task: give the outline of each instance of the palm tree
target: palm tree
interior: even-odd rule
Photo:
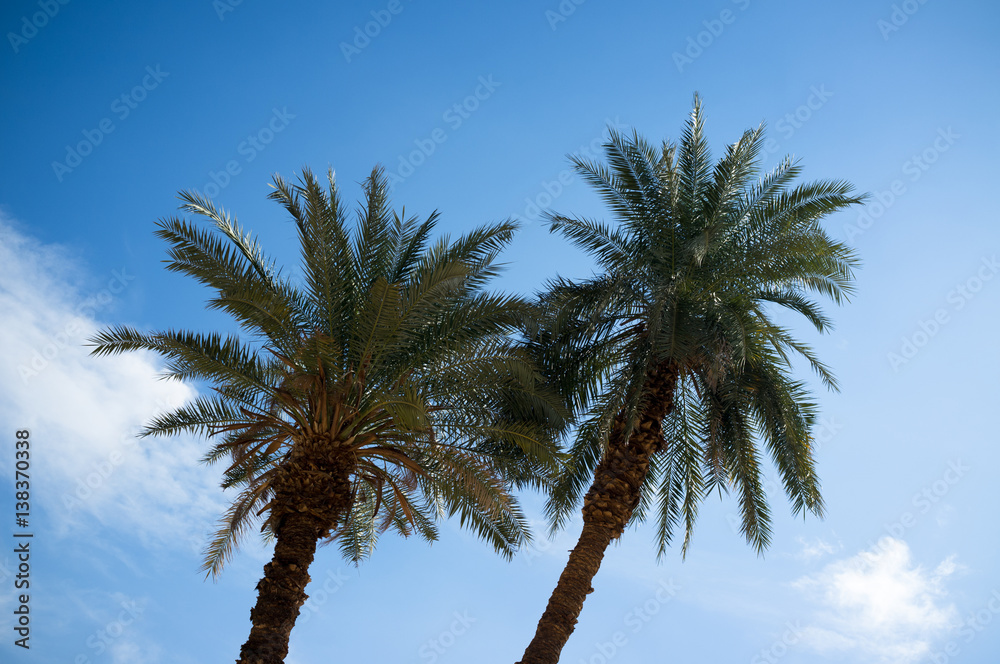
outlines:
[[[379,534],[389,530],[435,540],[437,515],[455,515],[508,558],[527,538],[526,521],[510,491],[513,486],[540,485],[555,460],[553,439],[562,416],[559,404],[547,397],[525,349],[509,337],[533,310],[523,298],[489,292],[484,287],[500,270],[495,260],[516,229],[511,222],[483,226],[451,242],[445,238],[429,244],[437,213],[422,221],[390,210],[385,174],[377,167],[363,184],[364,198],[353,234],[331,171],[327,191],[307,169],[295,186],[275,176],[271,198],[281,204],[294,220],[301,246],[301,286],[281,274],[256,241],[225,212],[194,193],[181,193],[182,210],[209,218],[218,233],[177,218],[160,220],[156,234],[170,244],[168,269],[188,275],[214,290],[208,306],[231,315],[246,336],[171,331],[148,333],[124,326],[105,330],[92,339],[97,356],[147,349],[165,356],[168,378],[206,381],[215,391],[151,421],[141,435],[160,436],[189,432],[210,437],[215,442],[204,461],[228,460],[222,486],[240,488],[206,551],[205,572],[217,575],[249,528],[259,521],[265,538],[274,540],[273,560],[265,566],[239,662],[283,662],[318,543],[335,540],[346,557],[357,562],[370,554]]]
[[[791,377],[790,357],[803,355],[829,388],[836,388],[833,376],[808,348],[773,320],[773,304],[801,314],[821,332],[830,324],[810,295],[815,292],[841,302],[851,291],[852,271],[857,262],[850,248],[829,238],[818,222],[824,216],[861,201],[847,182],[829,181],[787,187],[800,171],[788,158],[764,176],[758,171],[764,125],[744,133],[713,166],[703,127],[702,106],[697,96],[680,145],[664,143],[659,151],[635,133],[627,137],[612,130],[604,147],[608,166],[573,157],[574,169],[595,188],[615,216],[617,225],[550,213],[550,226],[593,256],[604,272],[585,281],[554,280],[543,297],[547,314],[533,329],[536,348],[548,348],[544,369],[584,413],[563,472],[553,486],[547,508],[553,530],[563,527],[583,494],[583,530],[520,664],[555,663],[572,631],[608,545],[619,538],[627,525],[654,511],[659,555],[663,555],[677,523],[684,522],[686,553],[700,501],[714,489],[736,492],[742,516],[742,533],[760,552],[769,543],[770,517],[760,477],[762,445],[775,463],[795,512],[822,515],[823,507],[809,439],[816,411],[804,384]]]

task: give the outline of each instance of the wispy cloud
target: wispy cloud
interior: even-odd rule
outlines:
[[[0,318],[6,322],[0,329],[0,372],[7,378],[0,383],[0,417],[11,426],[30,429],[33,443],[32,474],[38,487],[32,503],[41,506],[57,530],[63,534],[99,523],[128,533],[144,544],[185,545],[192,532],[204,533],[221,511],[222,503],[216,470],[199,466],[204,444],[182,436],[171,440],[137,441],[134,434],[155,412],[181,404],[196,394],[190,386],[158,379],[161,363],[153,354],[95,358],[83,344],[104,324],[98,318],[110,311],[113,301],[127,288],[132,277],[119,271],[96,279],[65,247],[41,244],[0,217]],[[10,467],[9,454],[0,461],[1,467]]]
[[[886,537],[871,548],[849,558],[830,563],[819,573],[800,578],[793,585],[820,605],[812,623],[803,628],[801,634],[804,644],[822,653],[849,656],[850,660],[902,664],[914,662],[927,654],[933,641],[956,625],[958,617],[955,605],[947,601],[945,582],[957,569],[952,557],[941,562],[931,571],[914,562],[906,541]]]
[[[807,562],[811,562],[836,553],[843,547],[840,544],[834,545],[827,542],[821,538],[817,537],[811,540],[800,537],[797,540],[801,548],[794,556],[796,559]]]

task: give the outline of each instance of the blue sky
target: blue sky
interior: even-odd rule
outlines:
[[[607,126],[633,128],[654,141],[678,136],[696,90],[702,95],[716,156],[745,129],[766,122],[771,139],[765,167],[792,153],[804,163],[804,179],[845,178],[873,196],[869,205],[827,219],[831,234],[854,245],[863,261],[855,298],[832,313],[837,329],[823,338],[799,327],[838,374],[843,391],[832,395],[811,378],[822,408],[818,460],[829,516],[794,520],[777,485],[770,492],[775,519],[773,546],[760,558],[734,533],[732,500],[708,500],[686,562],[674,551],[657,564],[649,528],[632,529],[609,553],[561,661],[599,664],[605,661],[987,663],[1000,651],[1000,582],[994,470],[1000,461],[995,431],[1000,234],[990,196],[995,192],[1000,8],[983,0],[799,3],[743,0],[691,3],[552,1],[457,5],[403,0],[348,3],[181,1],[165,4],[7,1],[0,12],[3,114],[0,130],[0,291],[2,388],[0,414],[7,439],[29,427],[32,443],[31,652],[14,646],[14,443],[0,454],[5,551],[0,554],[0,658],[15,662],[210,662],[234,658],[249,629],[248,614],[267,551],[251,541],[216,584],[199,576],[199,549],[225,503],[216,470],[197,465],[206,443],[189,438],[137,443],[132,433],[157,410],[179,404],[204,388],[158,382],[159,360],[151,356],[92,359],[80,345],[102,325],[227,329],[228,321],[203,309],[204,291],[163,269],[164,247],[152,234],[156,219],[177,214],[176,191],[196,188],[235,213],[288,266],[296,261],[294,230],[267,196],[270,175],[333,167],[351,197],[376,162],[395,175],[394,203],[422,216],[439,209],[442,233],[512,216],[523,222],[499,287],[529,293],[549,277],[589,275],[590,262],[538,223],[538,209],[604,217],[602,205],[568,169],[567,153],[597,156]],[[540,499],[524,498],[539,527],[537,545],[507,564],[452,524],[434,546],[386,537],[370,561],[355,569],[324,548],[312,569],[311,599],[293,634],[288,662],[345,661],[426,662],[513,662],[522,654],[578,532],[578,522],[549,542],[542,536]]]

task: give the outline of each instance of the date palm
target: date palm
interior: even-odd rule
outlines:
[[[208,218],[216,229],[208,231],[177,217],[159,221],[156,234],[170,244],[168,269],[194,278],[214,291],[208,306],[233,316],[243,336],[171,330],[149,333],[124,326],[105,330],[92,340],[97,356],[147,349],[165,356],[167,377],[207,382],[214,392],[155,419],[143,430],[144,437],[190,432],[207,436],[214,443],[204,461],[227,463],[223,486],[239,489],[207,549],[204,570],[217,575],[246,532],[256,523],[274,544],[273,560],[264,567],[248,640],[242,647],[239,662],[272,663],[284,661],[293,624],[305,599],[310,568],[318,543],[335,540],[348,558],[357,561],[369,555],[379,534],[389,530],[435,540],[438,515],[454,515],[507,557],[527,539],[526,522],[511,492],[513,485],[540,484],[555,460],[552,440],[561,419],[560,406],[544,394],[525,349],[509,337],[533,308],[520,297],[490,293],[485,287],[498,272],[497,257],[516,229],[510,222],[483,226],[453,241],[429,241],[438,215],[420,221],[390,210],[385,174],[377,168],[366,181],[354,231],[331,172],[327,189],[307,170],[295,186],[275,176],[272,196],[292,216],[301,246],[301,279],[281,275],[259,244],[226,213],[196,194],[182,193],[182,210]]]
[[[555,280],[543,297],[547,313],[533,331],[536,347],[549,356],[544,368],[584,412],[565,471],[555,483],[547,507],[553,530],[563,526],[583,497],[583,530],[520,663],[555,663],[575,624],[607,548],[630,523],[652,517],[661,556],[679,523],[684,524],[686,554],[700,501],[715,489],[735,492],[742,516],[742,533],[760,552],[769,542],[770,516],[761,480],[762,455],[771,456],[796,513],[823,513],[810,440],[816,410],[803,383],[792,378],[790,359],[803,355],[828,387],[835,388],[834,378],[813,352],[773,319],[773,309],[780,306],[802,315],[821,332],[830,324],[810,294],[826,295],[839,303],[850,293],[855,258],[848,247],[831,239],[818,223],[823,216],[862,201],[847,182],[829,181],[789,186],[801,169],[787,159],[766,175],[759,171],[764,126],[746,132],[714,166],[703,130],[703,113],[698,97],[679,146],[666,142],[658,150],[636,134],[626,137],[612,130],[604,147],[608,165],[573,158],[575,170],[598,191],[617,223],[549,214],[550,227],[595,257],[603,272],[584,281]]]

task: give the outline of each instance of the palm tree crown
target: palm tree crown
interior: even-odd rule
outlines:
[[[385,175],[377,168],[366,181],[354,233],[331,171],[328,190],[307,170],[295,186],[275,176],[272,197],[293,217],[301,247],[301,286],[282,275],[257,242],[226,213],[196,194],[182,193],[183,210],[209,218],[217,233],[176,218],[159,221],[157,235],[170,244],[168,269],[193,277],[214,291],[208,306],[233,316],[245,337],[177,331],[146,333],[126,326],[105,330],[93,340],[99,355],[149,348],[167,357],[166,376],[207,381],[214,392],[153,420],[142,435],[155,436],[187,432],[210,436],[214,444],[204,461],[228,460],[223,485],[240,489],[207,550],[204,569],[216,575],[252,524],[260,522],[264,535],[275,540],[275,554],[259,586],[258,604],[251,615],[254,626],[240,662],[279,662],[287,651],[287,638],[300,607],[317,541],[336,540],[347,558],[357,561],[371,553],[378,534],[389,529],[434,540],[438,515],[456,515],[507,557],[527,538],[526,523],[510,491],[512,484],[540,484],[555,458],[551,441],[562,412],[543,392],[527,355],[509,336],[533,309],[520,297],[490,293],[484,287],[498,272],[497,257],[516,229],[510,221],[481,227],[452,242],[447,238],[429,243],[438,215],[420,221],[390,210]]]
[[[658,150],[634,132],[630,137],[612,130],[605,145],[607,165],[572,158],[576,171],[596,189],[618,223],[549,214],[550,226],[592,255],[604,272],[584,281],[554,280],[542,297],[547,315],[531,330],[547,371],[584,414],[565,470],[553,487],[547,509],[554,529],[563,526],[584,493],[584,531],[522,663],[555,662],[572,628],[607,545],[621,535],[627,524],[654,512],[659,553],[663,554],[677,525],[684,523],[686,552],[700,501],[714,489],[734,491],[739,499],[743,535],[760,551],[769,543],[770,518],[761,480],[760,440],[779,471],[794,511],[821,514],[823,507],[809,439],[816,411],[803,382],[791,378],[791,356],[803,355],[828,387],[835,388],[834,378],[812,351],[772,318],[774,305],[800,313],[821,332],[830,324],[810,294],[827,295],[839,304],[851,291],[852,272],[857,262],[850,248],[830,238],[819,223],[823,216],[862,201],[845,181],[824,181],[788,187],[801,169],[787,158],[766,175],[759,172],[764,126],[745,132],[713,166],[705,135],[698,97],[679,146],[665,142]]]

